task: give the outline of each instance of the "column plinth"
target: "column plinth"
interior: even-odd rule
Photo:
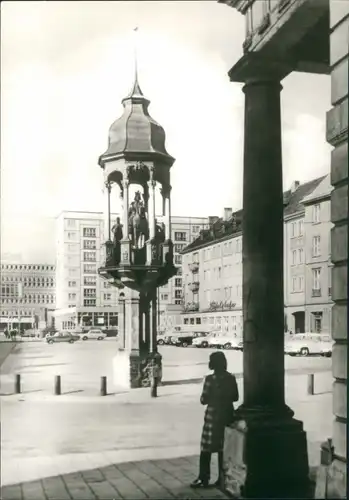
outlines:
[[[224,457],[225,487],[228,492],[239,497],[252,498],[298,498],[307,497],[309,484],[306,435],[301,422],[293,419],[293,412],[285,403],[284,374],[283,228],[282,152],[281,143],[280,81],[264,72],[248,80],[244,87],[245,98],[243,204],[243,311],[244,325],[243,374],[244,402],[237,410],[235,423],[226,428]]]

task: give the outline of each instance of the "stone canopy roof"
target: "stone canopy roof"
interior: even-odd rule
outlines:
[[[181,254],[189,253],[197,249],[209,246],[219,241],[230,239],[233,235],[237,236],[242,233],[242,210],[238,210],[232,214],[231,218],[227,221],[225,221],[221,218],[214,222],[209,229],[200,230],[200,236],[182,250]],[[290,216],[299,212],[304,211],[303,199],[312,193],[320,183],[324,180],[326,176],[322,176],[306,183],[299,185],[297,189],[293,192],[289,190],[283,193],[284,205],[284,217]]]
[[[132,154],[141,155],[145,158],[154,156],[160,156],[164,162],[171,166],[175,160],[168,153],[165,146],[165,132],[162,126],[155,121],[150,115],[148,109],[150,102],[143,94],[139,84],[137,72],[136,70],[134,83],[131,92],[121,101],[124,107],[124,111],[121,117],[116,120],[111,126],[109,130],[108,150],[99,157],[99,165],[103,166],[105,160],[111,157],[132,157]]]

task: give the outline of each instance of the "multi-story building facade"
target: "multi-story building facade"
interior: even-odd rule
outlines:
[[[44,324],[46,325],[48,317],[55,308],[56,298],[55,293],[56,289],[55,278],[55,266],[52,264],[29,264],[14,262],[10,263],[1,263],[1,312],[0,319],[1,329],[10,328],[16,328],[22,331],[28,328],[37,327]]]
[[[311,229],[312,225],[306,206],[306,200],[312,198],[319,188],[322,193],[324,184],[328,183],[329,176],[325,176],[300,185],[297,181],[293,183],[291,189],[284,194],[284,293],[285,315],[285,328],[295,333],[301,333],[307,331],[330,331],[330,326],[327,322],[319,324],[310,321],[310,310],[312,306],[311,285],[308,281],[310,260],[309,253],[309,241],[312,241]],[[330,297],[326,297],[324,307],[330,311],[332,304]],[[329,238],[330,232],[330,225],[322,225],[322,232],[328,232],[326,237]],[[325,259],[329,260],[330,252],[329,245],[327,246]]]
[[[330,332],[329,316],[332,305],[331,297],[327,296],[313,297],[312,284],[309,280],[313,276],[311,268],[323,266],[322,276],[329,276],[328,270],[330,261],[329,244],[330,233],[329,190],[329,175],[301,184],[295,181],[290,190],[284,193],[284,286],[285,308],[285,330],[296,332],[315,331]],[[200,237],[183,250],[183,270],[184,308],[182,320],[184,324],[209,324],[220,330],[234,332],[239,337],[242,333],[242,235],[240,222],[242,211],[234,213],[235,222],[226,208],[226,216],[214,223],[209,230],[201,232]],[[311,222],[310,205],[317,205],[321,200],[321,224]],[[320,234],[321,241],[321,256],[312,257],[309,241],[317,241]],[[324,278],[321,282],[321,289],[329,288]],[[312,235],[316,224],[318,234]]]
[[[332,294],[331,283],[332,270],[330,237],[333,225],[331,222],[331,193],[333,189],[330,183],[330,176],[328,175],[315,189],[311,194],[304,198],[303,203],[305,210],[304,222],[306,227],[305,252],[306,273],[305,276],[305,325],[306,331],[317,332],[331,332],[331,312],[333,303],[331,298]]]
[[[119,309],[118,298],[118,290],[99,277],[97,271],[102,264],[105,250],[104,243],[104,215],[100,212],[74,212],[64,211],[57,217],[56,236],[57,253],[56,261],[57,298],[56,325],[63,329],[71,329],[82,321],[89,325],[106,327],[117,326],[117,318]],[[186,245],[196,239],[202,229],[208,225],[208,219],[196,217],[180,217],[172,216],[172,239],[174,243],[174,257],[175,265],[179,267],[178,274],[164,287],[160,288],[158,292],[160,329],[169,328],[177,323],[180,316],[182,300],[181,252]],[[112,214],[112,220],[116,220],[117,214]]]

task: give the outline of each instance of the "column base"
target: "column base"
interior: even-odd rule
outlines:
[[[224,490],[233,497],[242,498],[276,498],[280,499],[293,498],[310,498],[311,485],[309,478],[309,472],[306,435],[302,422],[289,417],[269,419],[255,418],[237,421],[230,426],[226,427],[224,445]]]
[[[144,354],[136,353],[120,349],[113,359],[113,382],[116,389],[129,390],[135,388],[150,387],[151,381],[151,372],[150,368],[152,356],[150,353]]]

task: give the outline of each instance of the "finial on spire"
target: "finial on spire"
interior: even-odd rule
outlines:
[[[136,27],[133,29],[134,35],[134,64],[135,78],[135,82],[139,81],[138,80],[138,36],[137,38],[138,31],[138,27]]]

